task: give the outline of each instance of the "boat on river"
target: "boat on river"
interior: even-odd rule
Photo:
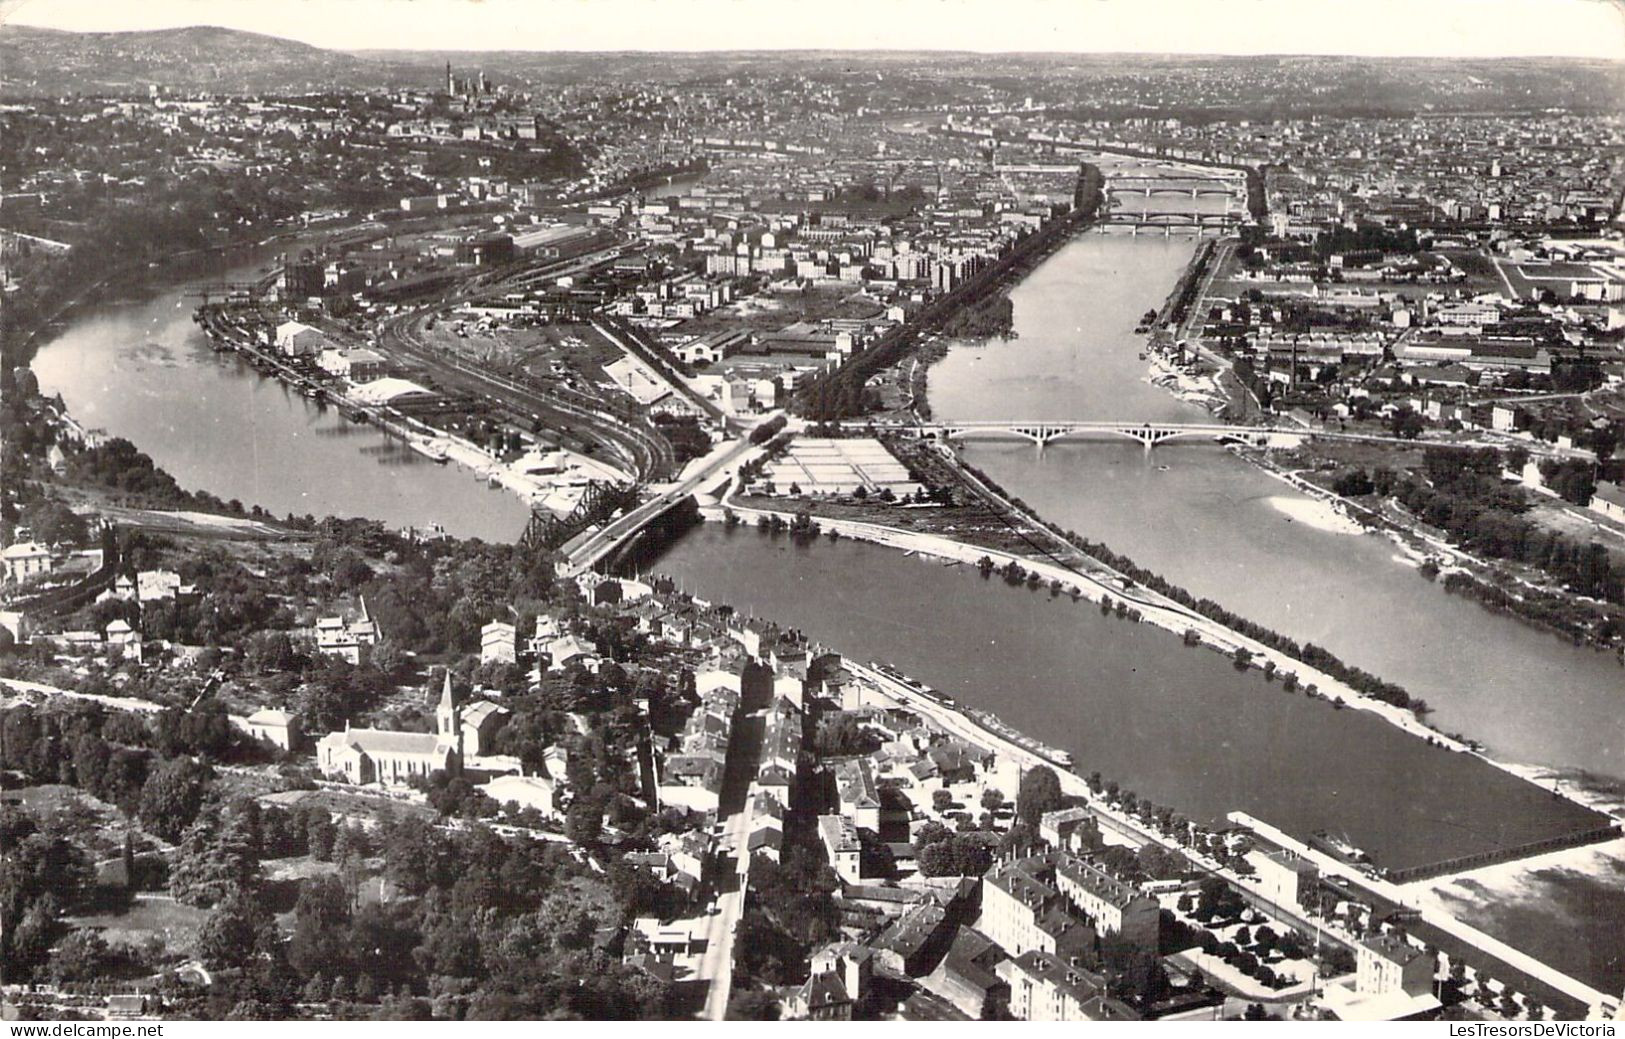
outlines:
[[[1346,835],[1334,833],[1327,830],[1317,830],[1310,835],[1307,843],[1313,848],[1349,864],[1369,864],[1371,859],[1368,853],[1348,839]]]
[[[973,708],[966,708],[965,713],[991,732],[1069,771],[1074,767],[1073,759],[1067,751],[1047,745],[1036,739],[1017,730],[989,711]]]
[[[425,442],[410,438],[407,443],[412,450],[439,464],[446,464],[450,457],[443,446],[430,442]]]

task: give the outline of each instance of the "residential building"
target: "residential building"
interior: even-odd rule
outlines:
[[[512,664],[516,661],[516,630],[515,625],[499,621],[492,621],[484,626],[481,631],[481,663],[499,662]]]
[[[320,618],[314,627],[318,652],[343,658],[352,664],[360,664],[364,649],[377,643],[379,636],[379,629],[368,613],[364,597],[360,598],[359,617],[353,620],[347,620],[342,616]]]
[[[135,588],[135,595],[138,602],[143,604],[177,598],[183,588],[179,574],[171,571],[156,570],[139,572],[136,577]]]
[[[1412,997],[1425,995],[1433,991],[1434,959],[1423,950],[1411,944],[1402,936],[1390,933],[1365,940],[1356,949],[1356,993],[1362,996],[1385,996],[1399,992]]]
[[[878,832],[881,824],[881,805],[872,766],[867,758],[861,758],[843,763],[837,768],[836,780],[841,814],[852,821],[856,826]]]
[[[856,827],[850,819],[843,815],[823,815],[818,818],[820,837],[832,868],[844,882],[855,884],[862,880],[861,856],[861,844]]]
[[[978,928],[1012,956],[1034,948],[1056,951],[1054,937],[1047,933],[1042,923],[1047,916],[1064,910],[1065,900],[1053,885],[1054,867],[1040,857],[999,863],[982,878],[982,912],[977,921]]]
[[[561,814],[556,806],[555,798],[556,788],[552,780],[545,776],[504,775],[497,777],[478,788],[499,805],[516,804],[522,809],[533,808],[548,818],[557,819]]]
[[[872,943],[877,964],[896,974],[919,977],[930,973],[945,954],[953,939],[956,928],[945,908],[933,900],[912,907],[888,925]]]
[[[855,1009],[862,1006],[868,996],[872,974],[873,955],[868,948],[853,942],[837,942],[817,951],[811,958],[809,979],[789,1000],[789,1018],[804,1020],[851,1020]]]
[[[988,1019],[1008,1002],[1010,985],[996,973],[998,964],[1008,958],[997,943],[978,931],[960,926],[942,962],[921,982],[922,987],[950,1003],[972,1020]]]
[[[1245,857],[1253,865],[1260,895],[1274,904],[1289,908],[1303,905],[1315,890],[1318,882],[1318,868],[1310,861],[1285,850],[1269,851],[1254,850]]]
[[[291,712],[272,708],[262,708],[243,718],[232,717],[232,723],[252,738],[265,740],[285,751],[291,751],[301,738],[298,717]]]
[[[36,542],[29,541],[11,545],[0,551],[0,562],[4,567],[5,578],[8,582],[21,583],[33,577],[51,572],[54,567],[53,555],[47,547]]]
[[[1154,955],[1158,945],[1160,913],[1156,900],[1143,894],[1133,885],[1117,879],[1085,860],[1069,855],[1062,856],[1056,867],[1056,882],[1060,892],[1070,900],[1074,908],[1088,916],[1101,933],[1118,934],[1140,950]]]
[[[1625,523],[1625,487],[1618,483],[1607,481],[1598,481],[1589,507],[1601,515],[1620,523]]]
[[[1132,1008],[1106,995],[1106,979],[1101,975],[1040,950],[1032,950],[997,965],[996,972],[1009,986],[1008,1004],[1011,1016],[1019,1020],[1043,1022],[1139,1020],[1139,1016]]]

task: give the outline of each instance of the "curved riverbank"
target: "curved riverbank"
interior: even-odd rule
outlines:
[[[1332,702],[1374,714],[1398,729],[1447,750],[1472,755],[1509,774],[1530,782],[1540,771],[1531,767],[1497,760],[1471,744],[1432,729],[1411,712],[1362,694],[1332,675],[1257,640],[1234,631],[1174,601],[1144,591],[1110,571],[1082,572],[1069,567],[923,533],[857,521],[824,518],[816,519],[819,530],[917,555],[975,566],[984,558],[991,560],[996,570],[1012,565],[1037,576],[1042,583],[1071,592],[1093,603],[1124,604],[1137,613],[1136,619],[1190,640],[1192,631],[1200,644],[1234,659],[1239,648],[1251,655],[1248,665],[1274,676],[1290,675],[1303,688]],[[703,507],[700,514],[709,521],[725,520],[727,512],[747,520],[776,519],[788,527],[797,521],[793,513],[740,506],[725,498],[721,505]],[[1598,811],[1598,800],[1569,793],[1559,794],[1577,806]]]
[[[234,354],[215,354],[192,316],[191,286],[200,280],[251,279],[276,255],[272,246],[229,252],[231,268],[199,270],[194,263],[168,268],[159,282],[133,301],[107,301],[108,287],[83,299],[69,319],[40,338],[31,366],[44,395],[60,394],[70,415],[81,424],[128,440],[185,488],[204,489],[221,501],[258,505],[276,517],[368,517],[395,527],[443,527],[454,535],[506,542],[519,538],[530,512],[517,495],[490,487],[487,477],[436,462],[372,427],[350,423],[336,408],[325,408],[254,369]]]
[[[1385,868],[1407,869],[1593,829],[1600,817],[1470,756],[1410,736],[1371,712],[1335,709],[1327,699],[1292,694],[1254,668],[1241,672],[1217,654],[1171,641],[1167,632],[1044,588],[981,577],[974,565],[846,537],[799,538],[710,521],[685,531],[642,569],[674,579],[681,590],[796,629],[852,659],[882,661],[965,706],[990,711],[1010,727],[1070,753],[1081,775],[1097,772],[1138,796],[1211,828],[1239,808],[1304,837],[1325,829],[1363,847]]]

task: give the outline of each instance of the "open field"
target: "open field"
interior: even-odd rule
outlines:
[[[190,956],[195,952],[198,933],[208,915],[207,911],[184,905],[166,894],[138,893],[129,910],[69,918],[73,926],[99,931],[104,939],[112,944],[144,945],[155,939],[162,944],[170,956]]]

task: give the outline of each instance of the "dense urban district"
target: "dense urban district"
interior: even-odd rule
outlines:
[[[1425,698],[1326,649],[1246,618],[1041,513],[963,457],[971,440],[1132,442],[1149,457],[1203,443],[1289,484],[1312,518],[1388,538],[1424,579],[1617,666],[1625,643],[1625,286],[1623,69],[1615,63],[870,55],[341,54],[220,29],[85,35],[0,27],[0,260],[5,302],[0,621],[0,957],[6,1018],[469,1019],[1578,1020],[1619,1014],[1619,955],[1585,947],[1592,974],[1528,949],[1536,923],[1485,929],[1417,896],[1417,883],[1548,854],[1619,847],[1622,810],[1597,786],[1539,789],[1474,731],[1444,732]],[[1091,763],[901,671],[661,575],[662,548],[701,522],[802,553],[856,540],[953,566],[1065,609],[1137,622],[1217,684],[1245,674],[1276,700],[1320,700],[1316,722],[1415,748],[1429,771],[1514,806],[1492,840],[1466,830],[1424,853],[1367,851],[1335,824],[1302,833],[1234,805],[1216,813],[1152,801]],[[76,410],[33,369],[77,314],[185,282],[198,365],[239,367],[305,406],[381,432],[418,462],[397,479],[463,469],[522,505],[530,520],[504,541],[463,538],[437,524],[296,514],[178,479],[125,435]],[[932,412],[931,372],[964,343],[1022,353],[1011,292],[1060,251],[1095,234],[1189,242],[1190,259],[1174,283],[1149,286],[1134,340],[1141,374],[1200,415],[1025,413],[1018,394],[981,420]],[[255,437],[223,412],[207,438]],[[1619,946],[1625,902],[1598,905]],[[287,468],[292,487],[333,476]]]

